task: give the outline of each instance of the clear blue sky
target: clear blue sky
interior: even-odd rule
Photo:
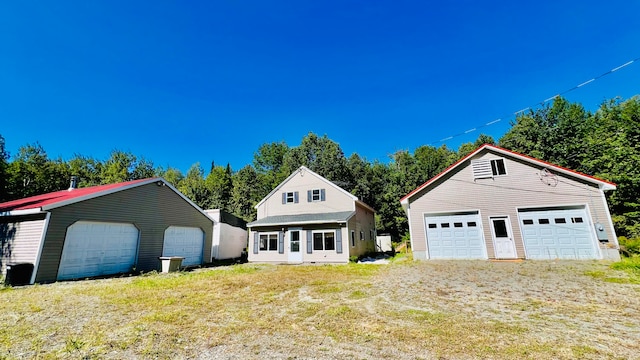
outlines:
[[[388,155],[403,148],[411,151],[424,144],[442,145],[439,140],[500,118],[504,120],[482,130],[498,139],[508,128],[514,112],[566,90],[640,56],[639,1],[492,1],[76,1],[3,1],[0,5],[0,131],[11,154],[27,143],[40,142],[51,157],[69,159],[75,153],[106,160],[112,149],[126,150],[153,161],[155,165],[176,167],[184,172],[197,161],[207,170],[211,161],[224,166],[228,161],[235,171],[250,163],[260,144],[281,141],[295,147],[308,131],[324,135],[339,143],[347,156],[355,152],[370,160],[388,161]],[[565,95],[594,111],[603,100],[619,96],[627,98],[640,93],[640,61]],[[451,149],[477,138],[479,130],[445,142]]]

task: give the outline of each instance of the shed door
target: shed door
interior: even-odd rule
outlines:
[[[171,226],[165,230],[164,237],[164,243],[162,256],[177,256],[184,257],[182,265],[186,266],[193,265],[200,265],[203,263],[204,243],[204,233],[200,228],[190,227]]]
[[[481,224],[479,215],[475,213],[471,214],[431,215],[425,216],[425,224],[427,236],[427,242],[430,259],[486,259],[486,248],[484,238],[481,229]]]
[[[599,253],[590,223],[591,223],[586,211],[583,207],[582,209],[562,209],[527,211],[519,211],[519,216],[527,258],[532,259],[599,259]]]
[[[62,280],[114,274],[130,272],[135,264],[138,245],[139,231],[132,223],[111,223],[80,221],[68,226],[57,276],[57,280]]]

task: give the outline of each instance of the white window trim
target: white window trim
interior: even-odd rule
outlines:
[[[336,250],[337,245],[336,240],[336,230],[334,229],[328,229],[326,230],[313,230],[312,233],[312,248],[314,252],[319,251],[326,251],[335,252]],[[333,235],[334,250],[326,250],[325,247],[325,238],[324,234],[326,234],[327,233],[332,233]],[[322,250],[320,250],[315,248],[315,234],[317,234],[318,233],[323,234],[322,245]]]
[[[503,158],[494,158],[489,160],[490,161],[493,177],[507,176],[508,174],[505,159]],[[493,174],[494,161],[495,162],[499,161],[497,160],[502,160],[503,165],[504,169],[504,174]],[[498,172],[498,167],[496,162],[495,169],[496,167],[496,172]]]
[[[319,188],[315,189],[312,189],[311,192],[311,198],[312,202],[320,202],[321,200],[321,191],[323,191]],[[315,193],[317,190],[317,198],[316,200],[316,195]]]
[[[279,239],[279,233],[277,232],[259,232],[258,235],[259,247],[258,245],[259,252],[267,252],[278,251]],[[269,249],[269,245],[270,243],[269,238],[271,235],[275,235],[276,239],[276,248],[274,249]],[[267,245],[265,250],[261,249],[261,236],[266,234],[267,238]]]
[[[286,196],[286,204],[293,204],[295,201],[295,192],[285,192]]]

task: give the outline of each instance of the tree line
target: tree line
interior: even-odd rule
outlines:
[[[412,151],[404,150],[395,152],[387,162],[369,161],[355,153],[347,157],[338,143],[326,137],[310,133],[303,137],[300,145],[292,147],[283,142],[264,143],[255,151],[252,163],[236,170],[212,163],[207,171],[198,163],[192,165],[185,174],[176,168],[156,166],[144,157],[117,150],[112,151],[108,159],[104,160],[78,155],[68,160],[50,158],[39,143],[22,146],[12,157],[6,152],[4,139],[0,134],[0,202],[68,188],[70,175],[79,175],[79,187],[120,182],[157,176],[164,178],[202,208],[221,208],[249,221],[255,220],[255,205],[298,167],[304,165],[355,195],[376,210],[376,225],[379,233],[389,233],[396,239],[408,236],[407,220],[398,199],[485,143],[493,144],[574,170],[616,183],[619,188],[607,195],[618,235],[628,237],[640,237],[640,100],[637,96],[625,101],[614,99],[606,101],[594,112],[589,112],[580,104],[558,97],[550,104],[519,114],[511,123],[511,128],[496,142],[492,137],[482,134],[473,142],[463,144],[456,150],[445,147],[421,146]]]

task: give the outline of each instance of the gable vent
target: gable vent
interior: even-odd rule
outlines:
[[[481,160],[472,160],[471,163],[474,179],[493,178],[493,174],[490,160],[483,159]]]

